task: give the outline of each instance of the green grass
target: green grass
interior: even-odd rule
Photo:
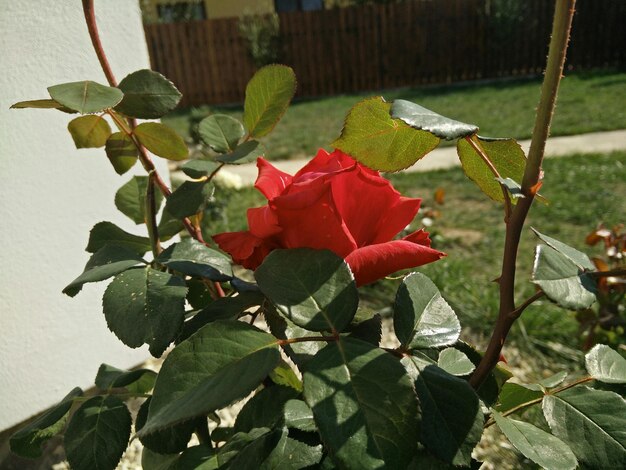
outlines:
[[[539,99],[540,83],[538,79],[479,83],[451,86],[393,90],[330,97],[294,103],[269,137],[264,139],[270,159],[294,158],[313,155],[319,147],[327,147],[339,134],[346,114],[353,105],[367,96],[382,95],[388,100],[405,99],[415,102],[446,116],[479,125],[481,135],[522,139],[531,136],[535,107]],[[552,127],[552,135],[566,135],[626,128],[626,73],[603,72],[569,74],[562,82],[555,120]],[[188,136],[188,118],[192,110],[188,109],[175,112],[162,120],[184,135]],[[242,108],[215,108],[211,111],[229,114],[241,119]],[[195,111],[200,114],[210,112],[207,108]]]
[[[442,260],[418,269],[433,279],[460,317],[462,325],[470,328],[474,338],[483,339],[490,333],[497,312],[498,294],[494,279],[498,277],[503,247],[504,224],[502,206],[487,199],[459,168],[434,172],[394,174],[390,180],[403,195],[423,198],[422,208],[411,229],[422,227],[421,218],[431,207],[441,212],[429,229],[436,248],[446,252],[448,256]],[[517,281],[519,302],[531,295],[535,290],[529,280],[536,238],[530,231],[530,225],[546,234],[591,254],[595,251],[583,243],[584,238],[601,221],[610,226],[625,221],[623,202],[626,198],[626,152],[616,152],[609,155],[581,155],[547,160],[544,165],[545,175],[542,193],[549,201],[548,205],[537,204],[532,208],[520,246]],[[550,361],[574,358],[570,353],[561,354],[564,346],[575,349],[578,345],[577,325],[573,313],[558,308],[545,299],[529,307],[512,333],[512,337],[524,352],[535,349],[552,354]],[[253,187],[230,193],[226,212],[211,227],[211,233],[246,229],[245,208],[263,205],[264,199]],[[391,304],[400,281],[387,279],[361,289],[363,303],[381,310]],[[437,207],[434,202],[434,191],[440,187],[445,190],[445,203]]]

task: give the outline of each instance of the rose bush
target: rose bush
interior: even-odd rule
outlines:
[[[261,157],[257,163],[259,171],[255,186],[268,200],[267,206],[249,209],[247,215],[249,230],[219,234],[213,237],[220,248],[229,253],[235,262],[254,270],[272,250],[279,248],[299,248],[328,249],[345,259],[354,273],[357,285],[368,284],[401,269],[416,267],[437,260],[446,255],[430,247],[428,233],[423,230],[416,231],[399,240],[392,239],[413,220],[420,207],[421,199],[404,197],[376,171],[370,170],[339,150],[329,153],[320,149],[315,158],[293,176],[279,170]]]

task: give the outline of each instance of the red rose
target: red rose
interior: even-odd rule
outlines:
[[[221,249],[231,254],[234,261],[250,269],[257,268],[268,253],[277,248],[298,248],[329,249],[346,260],[353,272],[358,286],[371,283],[398,270],[418,266],[438,260],[446,254],[430,248],[430,239],[425,231],[419,230],[399,240],[391,240],[413,220],[419,209],[421,199],[402,197],[386,179],[337,150],[330,154],[321,149],[314,159],[293,176],[280,171],[262,158],[257,159],[259,174],[254,186],[269,200],[266,206],[249,209],[247,215],[249,231],[222,233],[213,237]]]

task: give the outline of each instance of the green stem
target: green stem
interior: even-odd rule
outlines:
[[[155,172],[151,171],[149,174],[145,198],[145,221],[148,231],[153,257],[156,259],[162,250],[159,238],[157,221],[156,220],[156,214],[157,210],[154,186],[155,186]]]
[[[501,275],[499,280],[500,290],[500,301],[498,318],[485,354],[470,379],[470,384],[477,390],[497,364],[505,341],[512,326],[519,315],[515,315],[515,281],[517,254],[522,231],[526,218],[538,189],[545,146],[548,137],[563,69],[574,10],[575,0],[557,0],[555,10],[552,33],[548,56],[546,71],[542,87],[532,139],[521,188],[525,197],[520,199],[513,210],[507,223]]]

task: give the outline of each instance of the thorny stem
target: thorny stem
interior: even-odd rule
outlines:
[[[468,143],[482,159],[488,167],[494,176],[494,177],[499,179],[502,177],[489,158],[479,144],[478,144],[469,136],[464,138]],[[508,222],[510,216],[511,210],[511,200],[507,189],[503,185],[499,183],[503,194],[505,205],[505,223]]]
[[[542,161],[553,115],[560,81],[563,71],[566,53],[574,10],[575,0],[557,0],[546,68],[531,144],[523,178],[521,190],[525,197],[520,199],[515,207],[507,224],[501,276],[499,281],[500,291],[500,302],[498,318],[485,354],[470,379],[470,384],[477,390],[497,364],[503,345],[510,330],[517,317],[510,314],[516,311],[514,295],[516,264],[519,242],[526,217],[534,199],[540,180]]]
[[[588,382],[593,381],[593,377],[585,377],[581,379],[569,384],[559,388],[546,393],[542,396],[538,398],[521,404],[509,410],[502,414],[505,417],[527,408],[534,405],[542,402],[546,395],[553,395],[564,391],[578,385]],[[491,418],[485,423],[484,427],[485,429],[495,424],[495,420]]]
[[[100,39],[96,21],[94,5],[94,0],[82,0],[83,10],[89,33],[95,52],[99,60],[104,73],[110,86],[116,87],[117,83],[105,53]],[[139,159],[143,167],[149,174],[153,174],[154,182],[159,189],[166,198],[171,195],[171,191],[159,174],[146,149],[138,140],[133,132],[137,125],[136,119],[132,118],[128,120],[128,125],[130,129],[130,136],[139,153]],[[208,245],[203,238],[201,231],[196,229],[188,218],[183,218],[182,222],[191,237],[205,245]],[[220,284],[215,282],[215,288],[218,296],[225,296]],[[116,119],[115,114],[112,110],[108,114],[114,119]],[[120,127],[126,129],[125,124]]]

